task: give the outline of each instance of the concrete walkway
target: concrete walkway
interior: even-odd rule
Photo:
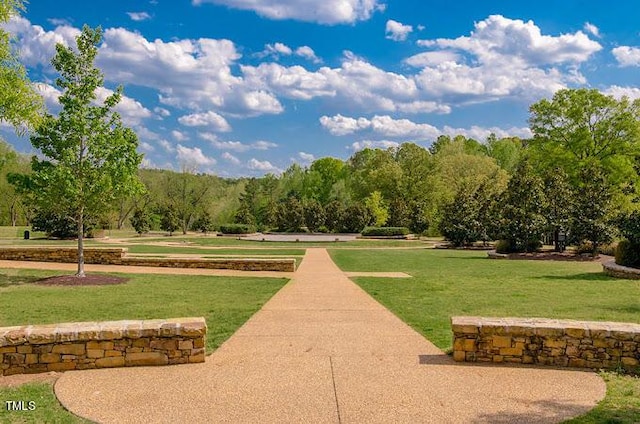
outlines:
[[[554,423],[587,411],[606,395],[604,381],[592,372],[514,367],[459,365],[379,304],[346,277],[331,260],[325,249],[309,249],[294,278],[224,344],[202,364],[160,367],[107,369],[64,373],[56,383],[54,391],[64,406],[74,413],[98,422],[111,423],[211,422],[240,423]]]

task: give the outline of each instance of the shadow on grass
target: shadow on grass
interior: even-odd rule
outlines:
[[[602,273],[581,273],[579,274],[551,276],[553,275],[539,276],[531,277],[537,279],[552,280],[560,280],[575,281],[579,280],[586,281],[620,281],[619,279],[606,275]]]
[[[0,288],[12,286],[24,285],[25,284],[31,284],[39,280],[42,277],[22,277],[7,275],[0,274]]]
[[[564,418],[581,415],[587,412],[588,408],[582,405],[551,401],[551,400],[527,402],[526,407],[529,408],[533,407],[536,411],[529,413],[510,413],[505,411],[501,411],[496,413],[488,413],[480,415],[477,420],[471,422],[500,424],[515,423],[520,423],[539,424],[559,421],[558,418]],[[512,399],[512,402],[517,403],[518,399]]]

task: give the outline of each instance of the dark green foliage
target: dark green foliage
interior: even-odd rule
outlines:
[[[341,202],[335,200],[328,203],[324,208],[325,212],[325,227],[331,232],[339,232],[341,227],[341,223],[343,219],[344,208]]]
[[[620,233],[623,237],[636,244],[640,244],[640,211],[635,211],[630,214],[618,217],[617,221],[617,225]]]
[[[177,215],[174,209],[170,207],[166,207],[163,211],[160,223],[160,228],[163,230],[168,232],[170,236],[179,228],[179,220]]]
[[[495,244],[495,249],[497,253],[506,254],[511,253],[515,251],[515,248],[509,240],[497,240]]]
[[[412,233],[417,234],[421,234],[426,231],[429,227],[430,223],[427,217],[427,206],[425,202],[419,201],[414,201],[410,206],[410,211],[409,224],[408,226]]]
[[[463,187],[456,195],[452,203],[445,205],[439,227],[441,234],[455,246],[463,246],[471,244],[480,238],[480,226],[478,220],[479,205],[472,192]]]
[[[75,238],[77,235],[77,227],[74,220],[70,217],[57,214],[55,212],[48,210],[36,210],[31,221],[32,230],[45,232],[48,237],[66,239]]]
[[[545,175],[544,179],[544,189],[546,200],[545,207],[543,211],[547,224],[548,230],[552,232],[554,237],[555,250],[560,252],[561,248],[558,239],[561,231],[567,231],[569,228],[572,212],[575,206],[574,193],[566,173],[562,168],[558,167]]]
[[[624,266],[640,268],[640,245],[637,244],[625,239],[620,241],[617,246],[615,250],[615,263]]]
[[[365,227],[374,223],[375,222],[375,218],[368,209],[362,204],[357,203],[351,205],[345,209],[342,216],[341,229],[342,232],[351,233],[360,233]]]
[[[592,164],[583,168],[579,174],[580,184],[576,192],[575,203],[571,220],[571,237],[574,242],[589,241],[592,245],[592,254],[596,256],[599,244],[610,242],[614,231],[612,223],[613,207],[611,190],[603,171],[598,165]]]
[[[211,217],[209,213],[205,211],[201,213],[199,217],[194,221],[193,228],[194,230],[199,231],[206,234],[212,231],[214,227]]]
[[[315,199],[311,199],[304,202],[304,212],[305,224],[309,231],[314,232],[318,231],[319,228],[325,224],[325,212],[321,204]]]
[[[394,198],[389,204],[389,215],[387,221],[387,225],[391,226],[402,227],[408,227],[410,224],[410,211],[409,206],[406,200],[402,198]]]
[[[300,231],[305,222],[304,208],[299,200],[294,197],[290,197],[279,205],[278,224],[278,228],[283,231],[295,232]]]
[[[149,232],[151,225],[151,217],[146,209],[137,208],[134,212],[130,220],[132,226],[136,232],[140,235]]]
[[[409,234],[409,229],[405,227],[365,227],[361,233],[364,236],[404,236]]]
[[[225,224],[220,226],[220,232],[223,234],[251,234],[255,232],[255,227],[251,225],[245,224]]]
[[[497,238],[507,240],[513,252],[529,252],[537,250],[541,245],[541,240],[546,228],[546,221],[543,214],[546,204],[542,180],[534,174],[531,167],[526,161],[522,161],[518,166],[515,173],[511,178],[505,191],[496,204],[494,210],[498,217]]]

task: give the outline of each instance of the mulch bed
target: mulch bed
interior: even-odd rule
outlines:
[[[50,286],[91,286],[125,284],[130,278],[119,277],[110,275],[92,274],[88,274],[84,277],[78,277],[74,275],[65,275],[45,278],[35,282],[34,284]]]
[[[601,255],[594,257],[589,254],[577,254],[573,252],[569,252],[541,251],[543,252],[525,253],[495,254],[497,256],[502,256],[508,259],[539,260],[568,261],[598,261],[602,262],[611,259],[611,256]]]

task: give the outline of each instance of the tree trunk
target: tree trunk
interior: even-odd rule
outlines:
[[[78,228],[78,246],[77,250],[78,256],[78,268],[76,276],[80,278],[85,277],[84,266],[84,248],[83,241],[84,231],[83,216],[83,212],[81,211],[78,217],[78,222],[77,220]]]

